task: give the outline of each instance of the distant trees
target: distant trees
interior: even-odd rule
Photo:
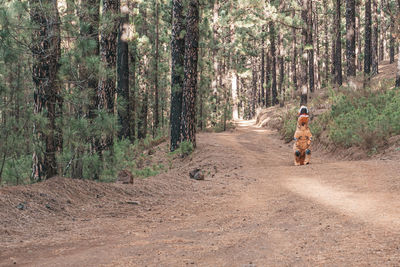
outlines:
[[[228,129],[232,119],[253,117],[259,108],[278,104],[285,105],[290,99],[305,105],[316,92],[330,86],[345,86],[364,70],[366,81],[377,73],[380,61],[388,59],[393,64],[398,48],[398,29],[399,2],[394,0],[323,0],[279,1],[275,0],[253,1],[213,0],[200,2],[193,0],[165,0],[133,1],[129,0],[79,1],[34,0],[24,1],[11,0],[1,3],[0,66],[0,133],[3,141],[0,147],[0,181],[6,183],[30,176],[36,181],[56,175],[72,176],[76,178],[109,179],[121,168],[139,168],[135,158],[128,165],[117,160],[133,146],[137,149],[151,143],[149,139],[162,140],[170,132],[170,150],[176,150],[181,142],[186,140],[196,145],[196,125],[200,129],[212,128],[221,131]],[[396,85],[400,85],[400,69]]]

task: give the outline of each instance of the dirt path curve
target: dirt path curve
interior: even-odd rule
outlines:
[[[209,156],[228,167],[225,172],[200,182],[194,181],[189,193],[175,196],[175,201],[162,206],[149,208],[147,213],[123,218],[94,220],[90,223],[77,226],[68,233],[56,233],[57,239],[28,242],[20,248],[16,246],[0,256],[0,265],[8,265],[12,259],[20,265],[35,266],[256,266],[317,266],[321,265],[336,266],[400,266],[400,163],[393,161],[369,161],[337,162],[314,155],[310,166],[292,167],[291,149],[276,138],[274,132],[253,126],[251,122],[241,122],[235,132],[199,135],[199,150],[206,146],[213,146],[216,152]]]

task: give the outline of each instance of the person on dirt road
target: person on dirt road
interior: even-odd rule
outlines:
[[[294,153],[294,160],[295,166],[310,164],[311,154],[311,145],[312,135],[308,125],[309,119],[309,112],[307,106],[302,106],[299,110],[297,125],[294,137],[295,142],[293,147]]]

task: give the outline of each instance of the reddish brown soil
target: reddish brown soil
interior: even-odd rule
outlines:
[[[295,265],[318,266],[322,265],[335,266],[400,266],[400,260],[400,164],[394,160],[338,161],[314,153],[311,166],[293,167],[290,146],[282,144],[274,132],[252,126],[251,122],[241,122],[236,131],[221,133],[205,133],[198,136],[198,150],[188,158],[175,163],[170,172],[142,180],[135,180],[135,185],[113,185],[57,178],[37,185],[5,188],[0,189],[0,266],[81,266],[290,266]],[[205,170],[206,181],[196,181],[188,178],[189,171],[197,167]],[[26,202],[24,211],[16,208],[21,202]]]

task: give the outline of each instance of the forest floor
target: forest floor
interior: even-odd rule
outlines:
[[[198,135],[198,149],[189,157],[172,166],[170,171],[151,178],[136,180],[134,185],[101,184],[92,182],[58,178],[37,185],[0,188],[0,266],[230,266],[291,266],[295,265],[366,266],[400,266],[400,260],[400,164],[394,159],[357,161],[337,160],[317,151],[313,155],[311,166],[293,167],[292,148],[279,139],[275,131],[256,127],[253,121],[241,121],[235,130],[222,133],[202,133]],[[189,178],[188,172],[197,167],[205,171],[205,181],[197,181]]]

